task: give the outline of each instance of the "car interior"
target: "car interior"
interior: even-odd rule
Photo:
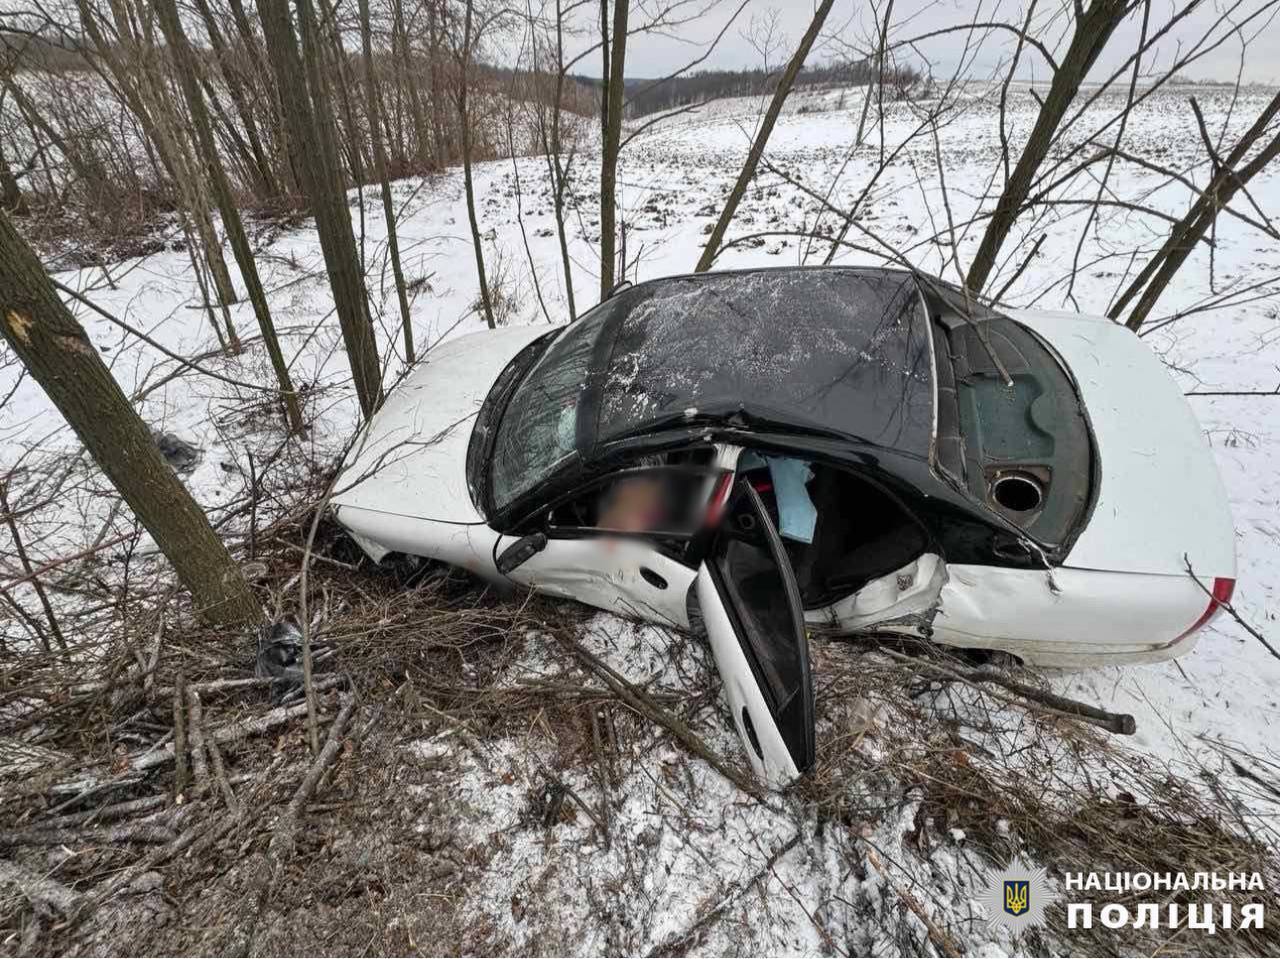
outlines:
[[[929,540],[924,527],[884,490],[849,471],[822,463],[809,463],[810,477],[805,486],[817,516],[810,543],[783,535],[783,541],[790,557],[805,608],[819,607],[856,592],[872,580],[903,568],[926,551]],[[768,463],[744,472],[764,502],[775,524],[781,529],[780,511]]]
[[[869,582],[907,566],[929,548],[927,530],[892,495],[848,470],[822,463],[745,453],[739,463],[738,475],[746,478],[761,498],[784,543],[806,608],[818,608],[859,590]],[[714,469],[715,450],[705,447],[650,457],[552,509],[549,526],[560,531],[593,530],[652,537],[666,551],[678,556],[687,548],[690,536],[700,528],[720,471]],[[780,467],[801,468],[806,512],[814,515],[802,536],[790,535],[782,513],[798,493],[794,488],[780,496],[774,478],[786,475]]]

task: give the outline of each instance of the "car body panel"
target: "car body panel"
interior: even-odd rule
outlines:
[[[1160,661],[1183,653],[1193,645],[1196,633],[1177,642],[1205,611],[1211,599],[1189,576],[1101,571],[1065,568],[1041,571],[949,564],[947,583],[942,587],[939,608],[931,626],[933,641],[963,648],[1001,649],[1037,665],[1073,667]]]
[[[457,524],[483,524],[484,520],[472,502],[465,475],[466,454],[475,416],[499,374],[523,347],[548,331],[545,326],[520,326],[466,335],[439,345],[394,389],[371,420],[348,457],[331,501],[341,510],[347,507],[391,513],[410,518]]]
[[[1046,311],[1006,310],[1007,315],[1033,329],[1057,351],[1076,380],[1095,436],[1100,460],[1100,489],[1092,514],[1064,560],[1065,566],[1128,573],[1185,574],[1188,561],[1203,582],[1217,577],[1236,578],[1234,533],[1226,492],[1204,433],[1184,396],[1161,362],[1133,332],[1109,319]]]
[[[812,624],[828,624],[845,633],[854,633],[874,628],[878,630],[891,621],[900,627],[896,631],[924,635],[947,579],[947,566],[936,553],[924,553],[903,568],[867,583],[855,593],[825,607],[805,611],[806,621]]]
[[[336,517],[353,535],[364,550],[377,562],[392,551],[432,559],[459,567],[489,581],[506,582],[495,566],[494,558],[500,534],[483,524],[461,524],[426,519],[347,505],[337,507]],[[509,538],[507,545],[516,540]]]
[[[648,620],[681,628],[689,628],[687,598],[696,574],[695,570],[662,553],[642,539],[600,535],[574,538],[550,538],[545,548],[510,573],[511,580],[549,594],[574,599],[621,615]],[[498,552],[518,541],[517,536],[502,536]],[[650,578],[645,577],[643,570],[650,570]]]

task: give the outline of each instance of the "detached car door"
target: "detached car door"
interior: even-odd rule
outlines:
[[[814,703],[803,611],[800,594],[781,540],[759,496],[747,481],[738,479],[695,580],[700,609],[733,719],[749,760],[756,774],[776,789],[788,785],[813,766],[814,758]]]

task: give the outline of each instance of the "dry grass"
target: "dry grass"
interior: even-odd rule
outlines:
[[[1176,765],[1137,752],[1126,743],[1077,720],[1003,705],[981,687],[925,679],[909,665],[881,659],[868,649],[829,647],[814,672],[834,677],[824,698],[851,705],[826,715],[817,774],[803,786],[822,814],[852,829],[881,820],[907,790],[924,800],[904,841],[924,859],[955,830],[963,831],[966,847],[990,863],[1005,864],[1017,853],[1049,867],[1051,877],[1070,872],[1131,873],[1260,872],[1269,891],[1280,883],[1280,837],[1274,821],[1275,800],[1222,769],[1212,770],[1187,750],[1187,762]],[[1274,929],[1221,930],[1213,937],[1187,930],[1068,929],[1062,905],[1050,911],[1052,934],[1077,954],[1273,955],[1280,941]],[[1122,902],[1132,912],[1138,902],[1181,903],[1200,902],[1233,902],[1236,917],[1243,902],[1275,903],[1274,893],[1231,891],[1218,893],[1075,893],[1070,900],[1095,903]],[[1031,670],[1017,670],[1023,683],[1043,684]]]
[[[464,780],[520,789],[519,829],[550,837],[557,826],[575,822],[599,840],[627,785],[656,753],[682,750],[675,740],[619,700],[549,635],[578,633],[587,613],[573,605],[497,595],[431,564],[373,567],[332,525],[321,523],[307,580],[313,642],[335,651],[318,672],[321,739],[347,691],[360,701],[336,759],[307,803],[278,881],[263,893],[274,838],[312,761],[302,715],[221,748],[231,799],[216,781],[174,803],[175,764],[168,760],[131,775],[131,761],[172,741],[176,678],[197,685],[252,678],[256,639],[201,629],[159,572],[141,561],[87,602],[104,608],[75,622],[72,654],[33,652],[6,656],[1,695],[0,859],[26,878],[0,884],[0,952],[244,952],[297,954],[521,951],[491,911],[478,915],[462,903],[484,896],[487,871],[507,840],[498,834],[479,840],[458,793]],[[1275,889],[1277,836],[1261,811],[1274,806],[1275,773],[1251,757],[1229,757],[1241,769],[1162,764],[1076,720],[1006,705],[979,686],[928,678],[913,663],[887,658],[875,646],[814,638],[819,712],[817,770],[776,806],[802,837],[837,836],[856,878],[873,856],[939,920],[939,936],[959,951],[982,946],[981,927],[950,920],[929,879],[936,852],[956,846],[949,830],[964,830],[967,854],[978,864],[1002,863],[1017,851],[1062,871],[1260,871]],[[263,604],[285,618],[298,610],[299,567],[313,504],[330,477],[317,469],[264,497],[254,540]],[[1047,933],[1029,934],[1022,947],[1036,952],[1268,954],[1280,948],[1272,929],[1169,936],[1168,930],[1066,930],[1060,906]],[[899,901],[851,913],[867,927],[848,940],[897,951],[939,951],[940,945]],[[727,723],[709,670],[650,691],[663,708],[704,734]],[[274,709],[271,688],[262,684],[208,689],[202,698],[205,739],[234,722],[253,723]],[[678,952],[720,927],[722,948],[750,941],[739,917],[708,894],[700,923]],[[554,897],[509,904],[559,943]],[[826,942],[843,942],[829,924],[843,887],[803,905]],[[912,808],[896,860],[873,841]],[[681,796],[698,802],[687,768],[702,762],[684,753],[685,773],[662,767]],[[49,879],[75,900],[71,909],[40,896],[37,878]],[[651,854],[640,844],[624,850],[642,883]],[[606,905],[587,905],[603,928],[617,921]],[[673,661],[695,639],[672,635]],[[138,801],[150,806],[111,816],[119,804]],[[95,574],[83,568],[76,579],[87,594]],[[505,751],[515,742],[529,753],[515,763]],[[526,675],[531,650],[542,668]]]

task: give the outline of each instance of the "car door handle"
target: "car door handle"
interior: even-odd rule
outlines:
[[[646,566],[641,566],[639,569],[640,576],[648,583],[656,589],[663,590],[667,589],[668,585],[668,581],[658,573]]]

